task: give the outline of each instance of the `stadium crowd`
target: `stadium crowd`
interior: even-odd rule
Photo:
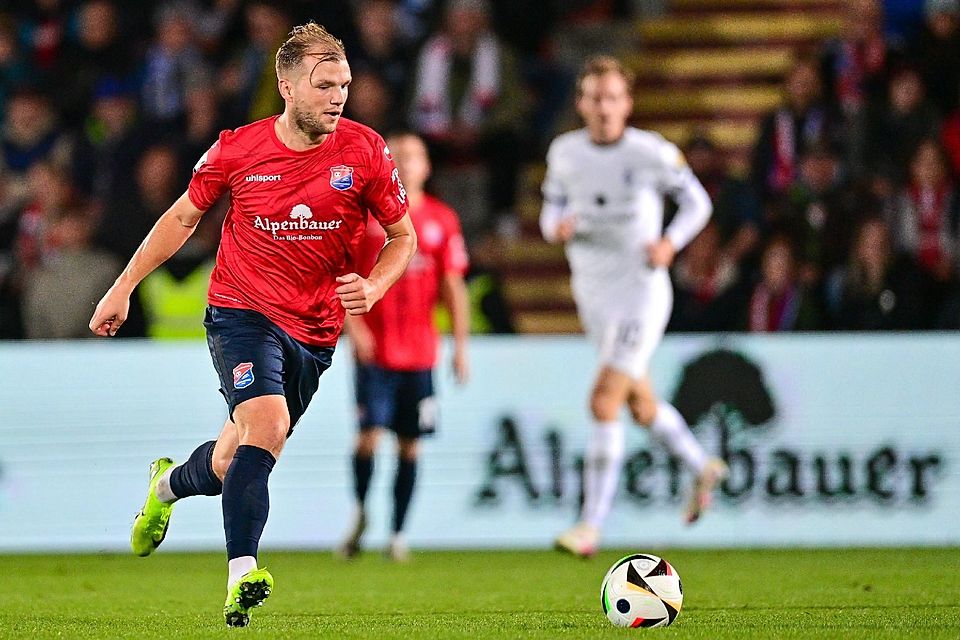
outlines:
[[[313,18],[344,39],[354,76],[346,114],[384,133],[409,128],[427,139],[436,165],[431,188],[459,212],[468,241],[480,255],[501,235],[517,237],[517,180],[525,163],[542,163],[546,145],[557,131],[568,126],[576,68],[557,57],[565,27],[631,17],[643,3],[596,0],[288,0],[159,0],[120,3],[107,0],[35,0],[5,3],[0,20],[0,338],[85,338],[92,304],[110,283],[159,215],[182,193],[194,164],[220,132],[281,111],[272,57],[291,25]],[[879,0],[851,0],[842,37],[815,51],[801,52],[784,85],[785,104],[765,118],[746,176],[730,175],[724,155],[709,138],[696,134],[685,146],[688,161],[715,201],[714,220],[674,263],[676,301],[670,330],[960,329],[960,0],[887,2],[901,13],[891,30]],[[202,336],[202,326],[181,323],[202,306],[224,206],[220,203],[181,252],[142,284],[123,336]],[[477,269],[490,269],[495,260],[482,260]]]

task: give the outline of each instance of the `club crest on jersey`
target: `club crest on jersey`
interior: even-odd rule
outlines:
[[[353,185],[353,168],[345,165],[339,165],[330,168],[330,185],[335,189],[342,191],[350,189]]]
[[[250,386],[254,382],[253,365],[251,362],[246,362],[238,364],[233,370],[233,383],[235,389],[243,389]]]

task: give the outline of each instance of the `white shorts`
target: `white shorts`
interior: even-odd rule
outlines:
[[[649,278],[644,286],[625,291],[615,299],[608,299],[605,304],[595,296],[576,295],[579,315],[588,336],[598,347],[598,360],[600,367],[609,367],[624,373],[634,380],[640,380],[647,375],[651,358],[663,336],[672,310],[672,290],[668,275],[664,273]]]

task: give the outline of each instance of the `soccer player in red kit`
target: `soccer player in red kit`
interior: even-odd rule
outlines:
[[[224,614],[227,626],[247,626],[252,608],[263,603],[273,587],[273,576],[257,564],[258,545],[269,510],[268,478],[282,449],[317,388],[319,376],[328,367],[346,315],[367,314],[402,273],[416,250],[416,234],[407,212],[405,193],[384,140],[369,128],[341,117],[351,78],[342,43],[316,23],[295,27],[276,54],[277,87],[286,104],[283,113],[222,134],[197,164],[188,190],[162,215],[93,314],[89,327],[99,336],[114,336],[127,317],[130,295],[135,286],[185,244],[204,212],[229,191],[230,201],[211,282],[205,323],[210,351],[230,413],[217,440],[201,444],[181,466],[164,457],[152,463],[148,497],[132,528],[131,545],[136,555],[147,556],[163,541],[174,501],[194,495],[221,495],[228,562],[228,583]],[[385,230],[386,243],[366,277],[358,275],[355,258],[370,217]]]
[[[393,492],[394,506],[388,556],[395,561],[407,561],[409,553],[402,534],[407,511],[414,489],[420,436],[434,432],[437,413],[433,389],[433,370],[437,359],[438,335],[433,320],[436,304],[441,301],[451,313],[454,340],[453,369],[458,383],[466,383],[469,373],[467,346],[469,311],[464,275],[467,268],[467,255],[456,212],[423,190],[431,171],[427,147],[418,136],[406,133],[390,136],[387,141],[407,192],[410,216],[418,236],[418,250],[404,274],[369,314],[348,318],[346,328],[353,342],[357,365],[356,394],[360,429],[353,458],[357,510],[351,530],[338,552],[348,558],[358,554],[367,519],[364,505],[373,470],[374,454],[383,428],[396,432],[398,460]],[[361,246],[359,273],[365,273],[373,266],[384,241],[383,231],[371,225]]]

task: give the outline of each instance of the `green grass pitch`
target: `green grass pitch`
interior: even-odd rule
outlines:
[[[5,595],[0,600],[0,638],[414,638],[619,638],[643,636],[671,638],[782,638],[905,639],[960,638],[960,549],[789,550],[731,551],[645,549],[667,558],[681,574],[685,592],[684,608],[673,626],[666,629],[618,629],[609,624],[600,610],[599,583],[609,565],[628,550],[608,551],[586,562],[546,551],[490,552],[419,552],[410,565],[398,566],[371,552],[349,564],[326,553],[263,552],[261,560],[276,576],[276,589],[265,607],[256,610],[251,627],[242,631],[224,629],[220,610],[225,592],[223,555],[161,553],[146,559],[114,555],[0,556]]]

